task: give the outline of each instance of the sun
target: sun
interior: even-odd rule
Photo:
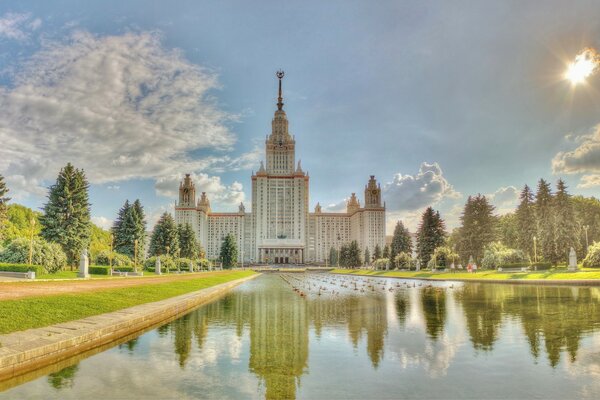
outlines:
[[[598,54],[592,49],[586,49],[576,56],[574,61],[569,64],[564,76],[568,80],[574,85],[576,85],[585,82],[586,78],[593,74],[598,67],[600,60]]]

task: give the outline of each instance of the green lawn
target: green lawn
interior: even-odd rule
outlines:
[[[582,269],[577,272],[568,272],[563,269],[543,271],[521,272],[478,271],[477,273],[459,272],[454,273],[446,272],[414,271],[381,271],[365,270],[335,269],[330,273],[337,273],[372,276],[416,278],[449,279],[484,279],[507,280],[530,280],[534,279],[553,280],[581,280],[600,279],[600,269]]]
[[[200,276],[196,279],[165,283],[107,290],[92,292],[42,296],[13,300],[0,301],[0,334],[41,327],[114,311],[145,303],[157,301],[202,289],[255,274],[251,271],[224,271],[211,276]]]
[[[78,279],[77,275],[78,271],[59,271],[52,274],[41,274],[36,276],[36,280],[48,280],[71,279]],[[90,274],[90,279],[102,279],[119,278],[123,278],[118,276],[113,276],[94,274]],[[156,276],[155,272],[144,271],[144,277],[149,276]]]

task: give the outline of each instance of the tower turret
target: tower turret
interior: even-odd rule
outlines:
[[[179,192],[179,200],[178,207],[195,207],[195,186],[191,178],[190,174],[186,174],[183,181],[180,183]]]
[[[381,189],[380,184],[378,184],[376,180],[374,175],[371,175],[368,183],[365,187],[365,208],[378,208],[382,207],[381,200]]]
[[[295,171],[295,141],[288,131],[288,122],[285,111],[283,110],[282,81],[284,75],[284,71],[278,71],[276,75],[279,81],[279,93],[277,107],[272,123],[272,133],[267,137],[266,144],[266,170],[268,174],[275,175],[293,175]]]
[[[360,209],[360,204],[357,198],[355,193],[352,193],[350,198],[347,202],[347,212],[348,214],[352,214]]]
[[[211,213],[210,203],[208,198],[206,194],[206,192],[202,192],[200,199],[199,199],[197,208],[199,211],[203,211],[207,214]]]

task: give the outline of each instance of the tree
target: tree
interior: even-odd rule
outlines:
[[[544,179],[540,179],[537,189],[536,198],[536,205],[535,209],[536,213],[538,248],[538,254],[541,253],[545,261],[555,265],[558,261],[558,257],[556,245],[556,228],[554,210],[554,201],[549,184]]]
[[[34,237],[39,236],[41,228],[39,221],[41,214],[40,213],[22,205],[12,203],[7,208],[7,219],[4,226],[4,242],[7,243],[17,238],[22,238],[31,239],[32,232]],[[32,227],[32,221],[33,220],[34,224]]]
[[[382,258],[382,253],[381,248],[378,243],[375,247],[374,253],[373,256],[373,261],[377,260],[378,259]]]
[[[178,230],[180,250],[180,257],[187,258],[193,260],[199,259],[200,253],[200,247],[198,242],[194,231],[190,223],[186,223],[178,226]]]
[[[237,247],[234,236],[229,233],[224,239],[220,251],[220,259],[223,264],[223,268],[230,268],[236,265],[238,260]]]
[[[462,259],[466,260],[473,256],[476,262],[480,262],[483,256],[483,251],[486,245],[492,242],[496,239],[497,227],[497,218],[494,214],[495,207],[488,202],[485,196],[479,194],[476,196],[469,196],[466,203],[462,214],[460,218],[462,223],[459,232],[459,236],[458,251]]]
[[[390,256],[390,246],[386,244],[384,247],[382,255],[383,258],[389,258]]]
[[[54,273],[64,268],[66,261],[66,256],[61,246],[57,243],[52,243],[38,237],[34,238],[33,242],[27,237],[13,239],[0,253],[0,263],[23,264],[28,264],[30,251],[31,248],[32,262],[33,265],[41,265],[49,273]]]
[[[411,267],[412,262],[412,258],[410,254],[405,252],[399,252],[396,256],[393,261],[396,268],[401,269],[410,269]]]
[[[412,241],[408,229],[404,227],[402,221],[398,221],[395,227],[391,244],[390,249],[390,259],[394,260],[396,255],[402,252],[409,254],[412,254]]]
[[[88,194],[89,185],[83,171],[68,163],[59,173],[56,183],[49,190],[48,201],[44,207],[44,212],[40,220],[42,227],[41,234],[46,240],[60,244],[67,257],[67,262],[72,268],[78,264],[82,250],[88,247],[90,240],[90,206]]]
[[[370,252],[368,247],[366,247],[364,253],[364,260],[365,264],[369,264],[371,260],[371,257]]]
[[[517,223],[517,215],[513,212],[502,215],[498,219],[498,239],[504,244],[510,248],[518,248],[518,237],[519,233]]]
[[[112,228],[114,247],[115,251],[133,258],[135,257],[136,249],[136,241],[137,243],[137,252],[138,256],[145,253],[146,229],[146,225],[143,207],[138,199],[132,205],[127,199],[123,206],[120,210]]]
[[[99,227],[92,223],[90,226],[91,227],[90,248],[90,259],[95,259],[102,252],[109,252],[111,243],[110,232]]]
[[[340,247],[339,254],[339,265],[344,267],[348,267],[349,265],[349,250],[348,246],[344,244]]]
[[[152,256],[168,255],[173,256],[177,256],[179,249],[179,245],[177,227],[172,217],[169,213],[165,212],[156,224],[152,233],[151,237],[149,253]]]
[[[579,242],[579,224],[576,218],[574,208],[570,196],[567,191],[567,187],[562,179],[559,179],[557,183],[557,191],[554,200],[554,209],[556,236],[556,247],[558,260],[566,262],[568,259],[568,254],[571,247],[579,251],[580,240]]]
[[[6,228],[7,222],[7,204],[10,199],[7,195],[9,191],[4,181],[4,177],[0,174],[0,242],[4,241],[4,233]]]
[[[442,246],[445,242],[446,235],[445,228],[445,224],[438,211],[434,211],[432,207],[428,207],[422,214],[421,221],[418,228],[417,239],[417,254],[421,265],[425,266],[429,261],[433,253],[437,247]]]
[[[346,266],[354,268],[359,267],[362,263],[361,251],[357,241],[353,240],[347,248],[347,255]]]
[[[338,255],[336,250],[333,246],[330,248],[329,255],[329,262],[331,266],[334,266],[338,264]]]
[[[593,197],[589,198],[581,196],[571,196],[571,201],[574,207],[575,213],[580,226],[580,247],[587,251],[586,247],[597,241],[600,241],[600,200]]]
[[[517,231],[517,247],[526,253],[532,260],[534,257],[534,242],[533,238],[537,235],[537,222],[536,217],[534,196],[528,185],[525,185],[520,195],[520,202],[515,212]]]

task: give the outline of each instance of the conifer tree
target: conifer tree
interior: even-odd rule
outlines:
[[[535,205],[534,196],[528,185],[525,185],[520,195],[520,202],[516,210],[517,240],[518,248],[525,252],[533,261],[534,255],[534,244],[533,239],[537,234],[537,224],[535,212]]]
[[[570,248],[578,249],[579,240],[579,225],[576,219],[573,204],[567,191],[567,187],[562,179],[559,179],[557,183],[557,191],[554,200],[554,209],[556,232],[556,245],[558,261],[567,261]]]
[[[423,212],[417,235],[417,252],[421,265],[425,266],[429,261],[435,249],[445,243],[446,234],[445,229],[445,224],[438,211],[434,211],[432,207],[429,207]]]
[[[408,254],[412,254],[412,241],[408,229],[403,225],[402,221],[398,221],[394,229],[392,241],[390,248],[390,259],[395,259],[395,256],[401,252],[404,252]]]
[[[72,268],[78,264],[82,250],[88,247],[90,239],[90,206],[88,192],[89,185],[83,171],[68,163],[60,172],[56,182],[49,190],[48,201],[44,207],[44,214],[40,219],[42,228],[41,233],[44,239],[60,244],[67,257],[67,262]]]
[[[147,233],[146,234],[147,224],[144,209],[139,199],[136,199],[133,204],[132,207],[136,230],[135,235],[138,242],[138,254],[144,254],[145,252]]]
[[[178,254],[179,248],[179,244],[177,228],[172,216],[169,213],[165,212],[156,224],[152,233],[149,252],[151,256],[167,255],[174,256]]]
[[[365,264],[370,264],[371,258],[370,252],[368,247],[366,247],[364,253],[364,260]]]
[[[469,196],[460,219],[462,223],[459,232],[458,250],[462,259],[466,260],[473,256],[476,262],[480,262],[483,257],[483,250],[486,245],[496,240],[497,234],[497,218],[494,214],[495,207],[488,202],[485,196],[478,194],[476,197]]]
[[[378,243],[375,247],[373,257],[373,261],[375,261],[381,258],[382,258],[382,252],[381,248]]]
[[[347,248],[347,262],[346,266],[352,267],[354,268],[359,267],[362,263],[361,251],[359,247],[358,242],[354,239]]]
[[[198,259],[200,254],[200,247],[193,229],[189,223],[184,223],[186,224],[179,225],[178,230],[179,237],[180,255],[181,257],[188,258],[194,260]]]
[[[234,237],[230,233],[225,237],[221,246],[220,253],[220,259],[223,264],[223,268],[230,268],[236,265],[238,260],[237,247]]]
[[[332,266],[334,266],[338,264],[338,255],[336,250],[333,246],[330,248],[329,255],[329,264]]]
[[[4,241],[4,230],[6,226],[8,217],[7,214],[7,204],[10,199],[7,195],[9,191],[4,181],[4,177],[0,174],[0,242]]]
[[[133,259],[135,254],[136,240],[137,242],[137,252],[138,256],[144,254],[146,237],[146,225],[143,207],[138,199],[132,205],[127,199],[117,216],[112,228],[113,236],[113,245],[116,252],[126,255]]]
[[[383,258],[389,258],[390,256],[390,246],[386,244],[384,247],[382,255]]]
[[[536,198],[536,216],[538,239],[538,245],[537,252],[543,256],[544,261],[556,264],[558,260],[558,256],[556,246],[556,228],[554,210],[554,201],[550,186],[544,179],[540,179],[537,189]]]

